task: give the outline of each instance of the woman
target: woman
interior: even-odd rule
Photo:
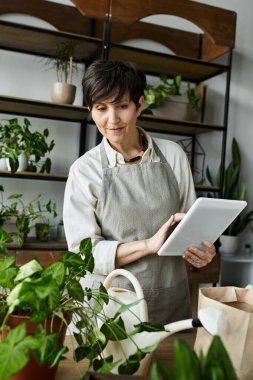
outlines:
[[[191,172],[186,155],[176,143],[166,140],[153,139],[141,129],[136,126],[137,119],[142,110],[146,80],[145,75],[132,64],[118,61],[96,61],[87,68],[83,81],[84,99],[89,108],[93,119],[98,129],[104,138],[100,144],[77,159],[71,168],[66,186],[63,212],[65,231],[70,251],[77,251],[80,241],[85,237],[92,237],[95,269],[91,279],[93,287],[98,286],[113,269],[122,267],[132,272],[141,283],[148,306],[149,322],[164,324],[176,320],[190,317],[190,303],[187,276],[183,259],[197,267],[202,267],[211,261],[215,254],[215,247],[208,241],[204,242],[203,251],[191,246],[181,257],[159,257],[157,253],[176,223],[180,221],[195,199],[195,193]],[[130,287],[126,279],[119,279],[114,284],[125,288]]]

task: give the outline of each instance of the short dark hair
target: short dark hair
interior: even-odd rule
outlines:
[[[84,100],[85,104],[91,109],[95,103],[98,103],[108,98],[114,97],[115,102],[120,101],[125,94],[128,93],[131,101],[135,103],[137,110],[139,107],[139,98],[143,95],[147,84],[145,75],[134,63],[130,62],[104,60],[97,60],[88,66],[82,81]]]

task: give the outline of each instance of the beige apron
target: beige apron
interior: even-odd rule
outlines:
[[[103,142],[100,149],[103,172],[102,189],[96,212],[98,222],[101,227],[101,235],[107,240],[115,240],[123,243],[145,239],[152,237],[171,215],[179,211],[179,190],[175,176],[169,164],[158,147],[153,141],[154,148],[161,161],[127,165],[110,168]],[[190,307],[187,277],[184,263],[182,257],[163,257],[153,254],[123,267],[132,272],[138,279],[143,289],[145,298],[148,304],[149,322],[165,324],[173,321],[190,317]],[[118,277],[112,285],[132,289],[127,279]]]

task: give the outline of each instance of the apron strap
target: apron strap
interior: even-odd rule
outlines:
[[[106,153],[103,141],[102,141],[100,145],[100,149],[101,161],[102,169],[105,169],[109,167],[109,163]]]
[[[165,157],[157,145],[153,139],[152,140],[153,146],[156,153],[159,157],[162,163],[167,163],[167,161]]]

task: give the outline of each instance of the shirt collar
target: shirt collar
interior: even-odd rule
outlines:
[[[123,155],[112,148],[107,139],[104,137],[102,142],[104,145],[106,153],[109,163],[109,167],[113,167],[126,164],[124,160]],[[153,161],[155,156],[155,153],[153,145],[152,139],[142,128],[138,127],[136,128],[142,133],[143,133],[147,141],[148,145],[148,146],[144,154],[140,163],[149,162]]]

